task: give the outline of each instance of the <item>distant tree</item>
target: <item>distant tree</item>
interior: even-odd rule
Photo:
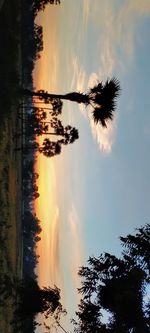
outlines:
[[[29,79],[29,80],[28,84],[32,78],[30,78],[30,76],[35,64],[35,61],[40,58],[40,53],[43,49],[43,30],[42,26],[39,25],[34,22],[33,21],[33,17],[29,15],[29,18],[27,18],[28,25],[27,23],[25,28],[24,26],[25,32],[24,30],[23,47],[24,54],[23,54],[25,66],[25,68],[23,68],[23,72]],[[29,23],[28,21],[29,19]]]
[[[79,103],[79,104],[82,103],[86,106],[90,106],[92,110],[93,117],[95,124],[99,123],[104,127],[108,126],[107,125],[107,120],[112,120],[114,111],[115,111],[116,105],[116,98],[118,97],[120,90],[120,85],[117,79],[114,78],[110,80],[107,80],[105,84],[101,83],[103,82],[100,82],[92,88],[86,93],[74,92],[63,95],[57,94],[51,94],[43,90],[37,91],[37,92],[26,89],[23,90],[23,94],[28,96],[37,97],[42,100],[46,103],[50,102],[54,99],[64,100],[68,100]]]
[[[63,104],[61,100],[56,98],[52,99],[50,103],[46,101],[42,101],[41,97],[40,100],[36,98],[34,98],[33,101],[34,106],[27,106],[27,110],[28,109],[32,110],[32,114],[41,115],[46,115],[47,112],[49,112],[49,113],[52,117],[56,117],[62,113],[62,108]],[[46,107],[41,104],[50,104],[50,106]],[[40,104],[41,106],[42,107],[38,107],[37,104]]]
[[[26,238],[34,237],[40,234],[42,230],[41,226],[41,222],[40,221],[37,217],[37,216],[32,213],[29,209],[25,211],[23,219],[23,230],[24,236],[28,237]]]
[[[50,115],[49,121],[47,121],[47,112],[44,111],[35,107],[33,109],[26,117],[25,125],[25,132],[24,134],[28,137],[33,136],[33,142],[30,146],[29,144],[24,147],[24,150],[27,151],[32,149],[38,151],[48,157],[52,157],[61,153],[62,145],[66,145],[72,143],[79,138],[78,130],[76,128],[69,125],[63,126],[62,122],[58,119],[56,115],[60,112],[61,105],[62,104],[55,100],[56,104],[55,103],[53,107],[58,106],[59,110],[57,113],[57,109],[49,111]],[[44,139],[42,144],[40,146],[34,139],[35,135],[40,136],[46,135],[48,137]],[[53,111],[55,114],[55,116],[52,116]],[[52,136],[55,141],[50,139]],[[24,189],[27,191],[27,188]]]
[[[43,30],[42,26],[40,26],[35,23],[34,24],[34,32],[33,30],[34,38],[34,42],[36,46],[36,49],[37,53],[41,52],[43,49]]]
[[[61,142],[65,144],[72,143],[77,139],[79,138],[78,130],[74,127],[70,126],[72,125],[63,126],[62,122],[55,116],[49,118],[51,119],[47,120],[47,113],[43,112],[42,113],[38,112],[29,114],[26,123],[26,135],[35,134],[38,136],[44,135],[53,136],[60,136],[64,138],[65,139]]]
[[[89,266],[81,267],[79,271],[79,275],[82,279],[82,285],[79,291],[82,296],[82,299],[77,313],[78,321],[75,321],[75,332],[80,333],[86,332],[101,333],[148,333],[150,329],[149,304],[145,299],[146,288],[150,280],[150,276],[148,267],[149,263],[149,257],[148,255],[150,243],[150,226],[148,223],[145,227],[138,229],[135,235],[129,235],[125,238],[121,237],[122,244],[124,248],[120,259],[108,253],[104,253],[97,258],[91,256],[88,261]],[[109,318],[106,324],[102,324],[102,317],[103,309],[109,313]]]
[[[42,10],[43,12],[45,9],[46,5],[50,4],[52,5],[56,5],[61,3],[61,1],[59,0],[34,0],[33,3],[33,7],[34,11],[36,14],[40,11]]]
[[[42,124],[44,129],[44,125],[45,127],[45,132],[43,131],[42,130],[41,135],[43,134],[51,136],[62,137],[58,142],[62,144],[68,144],[72,143],[79,138],[78,130],[74,127],[70,126],[72,125],[63,126],[61,121],[58,118],[54,117],[53,117],[50,122],[45,122]],[[50,127],[51,131],[49,133],[47,125],[49,124],[51,128]],[[53,132],[52,130],[53,128]]]
[[[44,140],[42,144],[43,145],[38,148],[39,152],[43,154],[44,156],[48,157],[52,157],[56,155],[59,155],[61,152],[61,143],[60,145],[59,141],[55,142],[51,141],[48,138],[44,139]]]
[[[61,149],[62,145],[65,145],[73,143],[75,140],[79,138],[78,133],[78,132],[75,128],[68,125],[64,129],[63,127],[62,132],[58,132],[57,134],[57,131],[53,133],[46,133],[44,134],[50,135],[54,135],[61,136],[62,138],[62,139],[55,141],[50,141],[50,139],[46,138],[44,140],[42,144],[38,149],[40,153],[41,153],[47,157],[52,157],[61,153]],[[58,128],[57,129],[58,131]]]

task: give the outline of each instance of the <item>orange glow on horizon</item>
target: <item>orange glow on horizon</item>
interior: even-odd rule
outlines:
[[[59,213],[58,208],[56,202],[56,189],[54,164],[52,160],[47,160],[44,156],[40,155],[37,157],[37,161],[35,165],[35,172],[39,173],[38,183],[37,181],[38,189],[39,194],[40,192],[40,197],[35,200],[34,207],[36,214],[41,221],[41,225],[42,231],[40,235],[41,241],[37,243],[37,254],[40,255],[40,258],[37,270],[38,272],[38,280],[40,285],[48,285],[48,280],[51,285],[59,282],[58,276],[59,264],[59,227],[58,223],[59,219]]]
[[[56,286],[61,289],[61,301],[65,309],[69,303],[70,312],[74,307],[74,303],[78,303],[78,296],[76,296],[76,287],[80,285],[77,273],[78,267],[81,266],[83,255],[83,239],[81,238],[80,219],[72,200],[74,200],[71,189],[69,189],[70,197],[68,193],[63,195],[63,191],[68,190],[67,186],[63,190],[62,186],[68,185],[65,166],[67,166],[67,161],[64,163],[62,151],[61,157],[47,158],[38,152],[35,164],[35,172],[39,174],[37,181],[38,191],[40,195],[34,202],[34,209],[37,216],[41,222],[42,231],[40,235],[41,239],[37,244],[36,254],[40,256],[36,272],[38,276],[38,282],[40,286]],[[61,77],[61,71],[59,61],[59,55],[62,56],[59,46],[58,32],[57,30],[59,15],[51,9],[49,12],[45,11],[38,20],[38,24],[42,24],[44,33],[44,50],[41,54],[41,58],[37,63],[34,74],[34,90],[42,89],[53,92],[58,92],[58,87],[61,79],[63,85],[64,76]],[[37,142],[42,143],[43,138],[39,137]],[[74,300],[72,303],[72,296]],[[65,211],[67,205],[67,211]]]
[[[52,286],[55,284],[59,286],[60,285],[59,268],[59,212],[57,204],[56,189],[55,158],[51,159],[45,157],[39,153],[35,165],[35,172],[39,173],[39,178],[37,180],[38,191],[40,195],[34,202],[34,209],[37,216],[40,219],[42,231],[40,235],[41,239],[37,244],[37,253],[40,257],[40,259],[37,267],[38,281],[41,286],[51,285]],[[43,36],[44,50],[41,54],[40,60],[38,60],[34,73],[34,89],[56,90],[57,84],[57,74],[59,66],[58,56],[57,33],[57,24],[58,18],[53,11],[46,11],[37,18],[37,23],[43,25]],[[43,141],[43,138],[38,138],[38,142]],[[50,30],[50,22],[54,28]]]

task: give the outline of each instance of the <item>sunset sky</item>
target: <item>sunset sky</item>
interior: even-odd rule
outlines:
[[[62,291],[63,303],[68,312],[68,317],[72,317],[78,302],[78,297],[76,289],[80,284],[77,274],[78,268],[92,255],[96,256],[105,251],[119,255],[120,251],[119,236],[132,232],[137,227],[150,221],[150,159],[149,155],[150,139],[150,86],[149,82],[150,72],[149,60],[150,56],[150,0],[61,0],[61,6],[47,6],[46,10],[38,18],[38,22],[43,26],[44,36],[44,48],[34,74],[35,84],[35,89],[45,89],[51,92],[65,93],[73,90],[85,91],[99,79],[104,81],[108,78],[115,76],[119,79],[122,89],[117,108],[116,117],[106,130],[94,126],[88,110],[65,101],[63,107],[63,119],[66,124],[70,123],[79,130],[79,140],[72,145],[64,147],[62,154],[52,159],[46,159],[40,155],[36,167],[39,173],[39,187],[40,197],[36,202],[36,211],[41,221],[43,230],[42,239],[39,245],[40,261],[38,269],[39,281],[40,285],[58,285]],[[65,323],[67,330],[69,325]]]

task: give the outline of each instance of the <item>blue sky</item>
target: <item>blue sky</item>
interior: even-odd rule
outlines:
[[[66,10],[67,20],[64,14],[64,20],[60,21],[60,29],[63,36],[63,25],[66,25],[66,38],[62,38],[65,44],[64,49],[66,64],[63,68],[68,74],[68,80],[64,83],[59,82],[62,91],[68,91],[72,81],[73,73],[75,78],[73,88],[83,87],[86,91],[91,72],[104,80],[114,75],[120,80],[122,91],[119,100],[115,124],[113,129],[111,151],[104,151],[99,149],[91,134],[89,122],[86,118],[81,119],[76,106],[69,106],[74,114],[70,116],[79,129],[80,141],[70,148],[71,151],[65,151],[65,158],[69,157],[67,174],[71,179],[72,191],[75,195],[76,208],[82,219],[83,230],[86,252],[94,254],[104,250],[117,251],[118,236],[123,233],[132,232],[133,228],[149,221],[150,211],[149,201],[150,197],[150,182],[149,173],[150,165],[149,154],[150,132],[149,127],[150,123],[149,76],[149,58],[150,6],[148,1],[120,1],[107,1],[103,2],[97,1],[80,1],[74,2],[64,1],[63,5],[71,14],[72,6],[75,14],[72,18]],[[67,189],[70,196],[70,182]],[[77,174],[72,176],[72,170]],[[106,136],[109,143],[110,138]],[[81,182],[79,186],[79,178]]]
[[[149,61],[150,57],[150,0],[104,0],[62,0],[61,6],[56,8],[48,7],[40,19],[44,27],[45,66],[41,76],[39,87],[62,93],[72,90],[84,91],[98,79],[103,80],[115,76],[119,79],[122,90],[118,103],[115,120],[104,131],[100,128],[95,129],[88,112],[75,105],[64,103],[63,121],[70,122],[79,129],[79,140],[69,147],[65,147],[63,153],[54,159],[57,186],[57,205],[59,212],[59,269],[64,290],[65,306],[69,308],[71,316],[76,305],[75,288],[79,282],[75,276],[78,266],[85,262],[89,255],[97,255],[104,251],[120,254],[120,247],[118,237],[133,232],[134,228],[138,227],[148,222],[150,217],[150,158],[149,154],[150,138],[150,87],[149,83],[150,73]],[[42,66],[42,58],[37,67],[37,72]]]

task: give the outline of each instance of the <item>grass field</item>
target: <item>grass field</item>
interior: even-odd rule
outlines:
[[[22,231],[21,222],[22,200],[22,159],[21,152],[15,150],[20,143],[15,137],[14,134],[20,130],[20,121],[18,118],[19,106],[20,102],[18,94],[18,89],[21,79],[21,48],[20,25],[21,20],[20,11],[20,0],[5,0],[3,6],[0,11],[0,42],[3,47],[0,54],[0,139],[0,273],[0,333],[12,333],[12,328],[9,322],[12,320],[14,308],[12,304],[12,297],[6,297],[10,295],[10,289],[8,284],[6,288],[3,288],[7,275],[11,281],[12,278],[22,276]]]

